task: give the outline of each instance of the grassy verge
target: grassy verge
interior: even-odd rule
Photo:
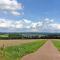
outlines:
[[[7,47],[3,49],[2,47],[0,50],[0,60],[20,60],[22,56],[23,57],[25,55],[30,54],[28,53],[33,53],[34,52],[43,45],[46,41],[47,40],[39,40],[41,41],[36,41],[28,43],[23,44],[18,46],[13,46]]]
[[[54,40],[56,41],[52,41],[55,47],[60,51],[60,40]]]

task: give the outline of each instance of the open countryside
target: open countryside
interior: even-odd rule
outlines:
[[[28,40],[30,39],[25,40],[27,39],[21,40],[22,39],[18,40],[19,39],[15,40],[0,40],[0,59],[3,60],[29,60],[27,59],[32,60],[38,60],[36,59],[41,60],[60,60],[60,40],[58,39],[37,39],[33,40],[35,39]]]
[[[38,49],[46,42],[46,40],[38,40],[37,41],[35,40],[35,41],[31,40],[29,43],[27,40],[25,40],[26,43],[23,44],[23,43],[19,45],[18,44],[13,46],[12,45],[8,47],[9,44],[7,45],[7,47],[4,47],[5,45],[0,48],[0,58],[1,60],[17,60],[18,59],[18,60],[21,59],[24,55],[29,54],[34,52]],[[11,42],[13,42],[14,45],[14,42],[12,41]],[[9,40],[8,43],[9,43]],[[3,41],[2,42],[3,43]],[[16,41],[16,42],[18,42]],[[23,40],[24,41],[24,40]],[[20,43],[21,43],[21,42]],[[28,43],[27,42],[28,42]],[[6,43],[5,44],[6,44]]]
[[[0,60],[60,60],[60,0],[0,0]]]
[[[29,60],[27,59],[32,60],[38,60],[36,59],[41,60],[60,60],[60,41],[59,37],[60,39],[60,34],[56,33],[37,33],[27,32],[29,33],[26,32],[24,33],[1,33],[0,36],[0,59],[3,60]]]

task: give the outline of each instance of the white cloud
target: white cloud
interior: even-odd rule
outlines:
[[[12,13],[14,15],[22,15],[18,12],[16,11],[19,10],[23,9],[23,8],[22,4],[17,2],[17,0],[0,0],[0,10],[2,11],[6,11]]]
[[[26,19],[22,19],[25,21],[23,22],[30,23],[31,23],[31,21]]]
[[[54,23],[56,24],[51,24],[52,27],[57,30],[60,30],[60,24]]]
[[[14,11],[13,11],[11,13],[16,16],[22,15],[18,12]]]
[[[35,22],[27,19],[17,20],[18,21],[5,19],[0,19],[0,27],[1,29],[4,28],[11,30],[19,30],[19,32],[22,28],[23,32],[25,28],[25,31],[31,31],[44,32],[55,32],[58,31],[56,32],[60,31],[60,24],[53,21],[52,22],[50,18],[49,20],[44,19],[43,21],[39,21]],[[52,20],[53,20],[53,19],[52,18]]]

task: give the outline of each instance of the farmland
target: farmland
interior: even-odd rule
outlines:
[[[11,40],[0,40],[0,46],[1,48],[4,44],[4,47],[11,46],[19,45],[22,44],[35,41],[34,39],[29,40],[27,39],[23,39],[25,40],[21,39],[23,40],[19,39],[13,40],[15,39]]]
[[[60,51],[60,40],[57,39],[52,41],[55,47]]]
[[[4,41],[4,40],[3,41],[1,40],[1,43],[5,43],[6,44],[7,41],[7,46],[3,48],[3,47],[0,48],[0,58],[1,60],[20,60],[22,56],[23,57],[23,56],[36,51],[38,49],[46,42],[46,40],[38,40],[36,41],[36,40],[15,40],[15,41],[14,40],[11,40],[11,41],[10,40],[8,41],[6,40]],[[14,44],[14,46],[12,46],[12,44]],[[16,43],[17,45],[15,45]],[[13,42],[13,43],[12,43]],[[18,44],[17,43],[18,43]],[[21,43],[21,44],[20,44]],[[10,44],[11,44],[11,45]],[[5,46],[5,45],[4,46]],[[9,46],[10,45],[10,46]]]
[[[27,32],[29,33],[25,32],[27,33],[0,33],[0,60],[19,60],[24,56],[28,54],[32,53],[36,51],[48,40],[49,42],[49,39],[52,39],[50,40],[55,39],[52,41],[54,45],[58,48],[59,51],[60,49],[60,41],[59,40],[55,40],[56,38],[59,39],[60,37],[60,33],[35,33]],[[52,46],[51,45],[51,43],[49,44],[48,42],[48,45],[50,45],[52,48],[53,47],[55,46]],[[47,51],[49,51],[48,48]],[[54,48],[52,49],[54,50]],[[44,49],[45,49],[45,48],[44,47]],[[54,53],[55,53],[56,52],[54,52]]]

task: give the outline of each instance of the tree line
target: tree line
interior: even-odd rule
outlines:
[[[9,35],[8,33],[6,37],[6,34],[0,34],[0,39],[60,39],[60,35],[58,34],[27,34],[15,33],[9,33]],[[1,37],[1,35],[2,35],[2,36]]]

